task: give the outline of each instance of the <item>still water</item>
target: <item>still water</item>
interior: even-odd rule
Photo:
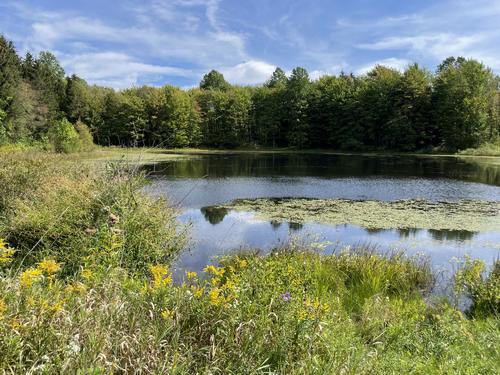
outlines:
[[[265,251],[292,241],[298,241],[315,244],[324,243],[322,250],[327,253],[349,246],[368,245],[382,251],[404,250],[410,254],[424,253],[429,256],[434,267],[448,269],[453,266],[452,259],[466,254],[492,262],[500,256],[500,229],[490,232],[442,231],[418,229],[405,229],[377,230],[348,225],[333,226],[316,223],[273,222],[260,219],[252,212],[240,212],[210,207],[240,198],[289,197],[363,199],[387,201],[418,198],[433,201],[455,201],[463,199],[500,201],[500,166],[477,159],[464,159],[452,157],[271,154],[235,154],[226,155],[199,155],[146,166],[152,182],[147,188],[148,194],[167,197],[169,201],[180,209],[179,221],[191,225],[191,239],[189,248],[180,258],[176,266],[178,270],[200,270],[207,264],[216,260],[217,256],[241,249],[258,248]]]

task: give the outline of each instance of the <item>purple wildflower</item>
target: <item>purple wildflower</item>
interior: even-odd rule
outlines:
[[[285,293],[281,295],[281,297],[285,302],[289,302],[291,298],[291,296],[290,292],[286,291],[288,292],[285,292]]]

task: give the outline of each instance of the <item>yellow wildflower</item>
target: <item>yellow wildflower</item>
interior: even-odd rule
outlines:
[[[6,304],[5,303],[1,298],[0,300],[0,320],[4,318],[3,317],[7,308]]]
[[[222,295],[221,294],[221,290],[217,288],[212,288],[208,294],[210,304],[215,305],[213,306],[218,306],[224,302],[224,299]]]
[[[188,280],[192,280],[196,278],[197,277],[197,273],[193,271],[194,272],[187,271],[186,274]]]
[[[22,326],[22,324],[20,320],[16,318],[13,318],[10,323],[10,326],[12,330],[19,330]]]
[[[51,259],[43,259],[42,261],[38,263],[38,268],[46,274],[50,276],[51,275],[55,274],[56,272],[60,271],[61,267],[58,263]]]
[[[168,269],[165,265],[157,264],[159,265],[154,265],[150,266],[150,271],[153,277],[153,282],[154,288],[159,288],[166,285],[170,284],[172,281],[172,276],[168,274]]]
[[[307,319],[308,315],[307,311],[305,310],[300,310],[298,316],[298,320],[303,321]]]
[[[92,274],[93,275],[91,270],[84,268],[81,273],[81,275],[84,279],[89,280],[92,278]]]
[[[236,287],[236,285],[234,281],[230,279],[228,279],[224,285],[223,288],[229,290],[233,291]]]
[[[57,313],[62,310],[64,305],[64,301],[62,300],[59,301],[50,307],[50,310],[55,313]]]
[[[221,281],[220,278],[216,277],[214,277],[210,279],[210,283],[212,286],[216,286],[219,285],[220,281]]]
[[[15,249],[9,248],[7,244],[4,240],[0,239],[0,265],[10,263],[15,252]]]
[[[82,293],[86,291],[86,285],[80,282],[75,282],[77,283],[67,285],[65,288],[65,292],[69,294],[72,293]]]
[[[167,308],[165,308],[161,313],[162,318],[166,320],[171,319],[173,318],[174,314],[175,313]]]
[[[223,276],[224,272],[225,274],[225,269],[223,268],[219,268],[212,265],[208,265],[210,266],[206,266],[203,271],[206,273],[210,273],[215,276]]]
[[[20,275],[20,282],[21,286],[26,287],[30,287],[34,282],[38,281],[43,277],[42,272],[40,269],[36,268],[29,268]]]
[[[200,287],[195,287],[193,295],[197,298],[203,297],[202,296],[204,292],[204,288]]]
[[[242,268],[246,268],[248,264],[247,260],[243,259],[239,260],[239,267]]]

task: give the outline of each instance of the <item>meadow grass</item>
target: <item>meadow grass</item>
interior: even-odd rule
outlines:
[[[498,141],[487,143],[486,143],[476,148],[467,149],[460,152],[458,153],[461,155],[485,156],[500,156],[500,140],[496,140]]]
[[[330,374],[444,373],[485,374],[499,372],[500,327],[498,313],[499,265],[487,276],[481,263],[471,260],[459,271],[456,282],[457,293],[466,293],[473,303],[465,315],[450,301],[428,297],[435,279],[425,258],[393,254],[380,255],[370,251],[355,249],[326,256],[301,248],[277,249],[264,257],[252,251],[221,258],[217,266],[207,266],[202,274],[187,271],[182,282],[173,284],[170,262],[183,247],[185,236],[175,220],[175,212],[162,201],[154,200],[140,193],[144,179],[134,168],[112,165],[102,169],[89,164],[62,163],[62,156],[29,154],[1,160],[0,166],[0,373],[69,373],[92,374],[118,373],[175,374]]]

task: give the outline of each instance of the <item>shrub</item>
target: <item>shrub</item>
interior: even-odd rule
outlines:
[[[93,137],[87,125],[80,121],[76,121],[75,128],[78,134],[79,138],[79,144],[78,151],[82,151],[86,152],[91,151],[95,148],[95,144],[93,142]]]
[[[470,298],[471,302],[468,312],[472,317],[483,317],[492,316],[499,317],[500,311],[500,259],[493,264],[492,269],[489,275],[485,275],[485,263],[480,260],[474,260],[467,258],[463,267],[456,272],[455,279],[455,288],[458,293],[464,293]]]
[[[52,126],[49,131],[49,139],[54,151],[60,153],[68,153],[78,151],[80,142],[78,133],[73,125],[66,119],[62,119],[62,120],[55,122]]]

